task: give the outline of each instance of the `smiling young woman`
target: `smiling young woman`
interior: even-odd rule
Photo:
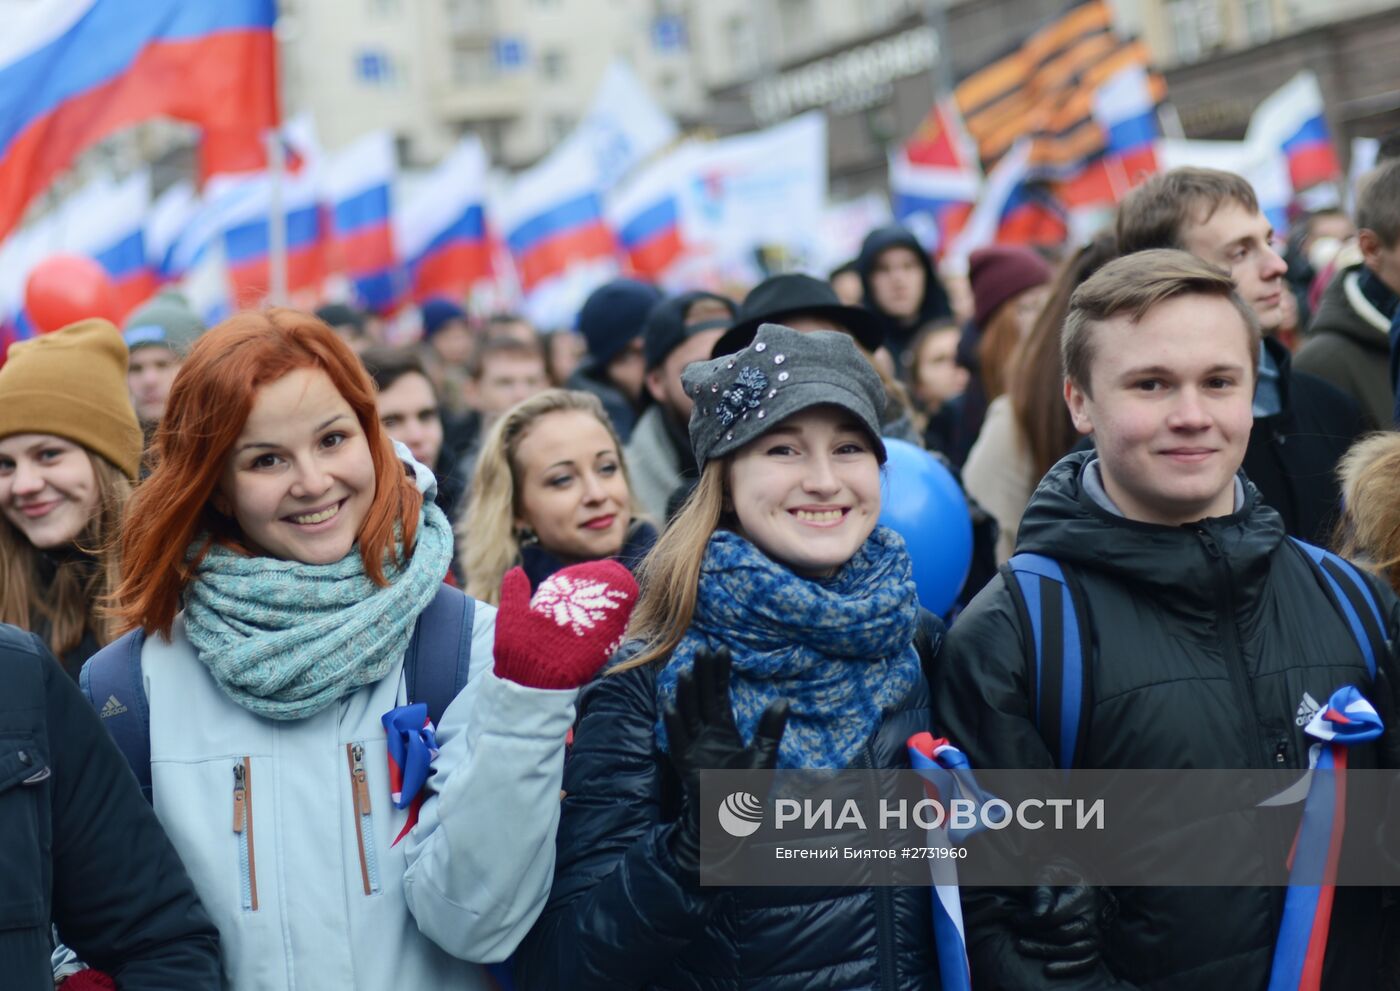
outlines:
[[[12,347],[0,377],[0,620],[36,632],[75,679],[84,661],[117,632],[99,604],[116,586],[119,569],[118,525],[136,475],[141,451],[141,431],[126,392],[127,349],[114,325],[92,319]]]
[[[468,593],[493,603],[503,575],[513,566],[522,566],[534,587],[567,564],[613,557],[631,570],[640,562],[657,537],[651,523],[635,518],[633,497],[620,441],[598,398],[588,393],[555,389],[543,392],[516,405],[497,420],[486,439],[473,478],[468,507],[458,529],[461,569],[466,576]]]
[[[886,389],[850,335],[764,324],[747,348],[687,367],[681,379],[695,402],[689,434],[701,472],[699,484],[641,568],[642,596],[616,663],[588,694],[566,770],[557,870],[550,902],[521,952],[526,989],[795,987],[811,974],[846,974],[852,986],[876,984],[931,991],[940,985],[927,888],[841,889],[839,896],[803,889],[721,889],[699,885],[699,770],[704,769],[909,767],[908,738],[929,728],[929,693],[919,662],[936,657],[942,625],[920,615],[909,556],[899,535],[878,525],[885,446],[878,433]],[[930,622],[926,651],[916,650],[921,621]],[[793,920],[799,918],[803,938],[793,941]],[[710,688],[697,704],[697,684]]]
[[[548,891],[564,747],[577,687],[591,678],[624,626],[636,588],[623,568],[589,572],[613,615],[590,631],[559,641],[556,624],[530,607],[529,595],[511,595],[499,611],[442,584],[452,552],[451,527],[433,500],[434,476],[384,432],[373,384],[351,348],[328,325],[305,313],[271,308],[236,315],[201,337],[182,366],[155,441],[157,466],[129,504],[124,533],[125,579],[116,593],[121,617],[146,635],[136,643],[149,712],[150,774],[154,806],[220,933],[225,985],[236,990],[316,985],[317,974],[340,973],[355,987],[490,987],[485,972],[466,960],[504,960],[528,928]],[[424,727],[429,697],[414,694],[443,673],[468,672],[465,685]],[[120,640],[92,666],[127,654]],[[417,642],[416,685],[405,660]],[[480,741],[509,738],[508,753]]]

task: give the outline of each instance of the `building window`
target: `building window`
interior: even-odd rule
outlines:
[[[567,73],[567,59],[564,52],[557,50],[553,50],[543,53],[540,59],[541,71],[544,78],[554,81],[562,81]]]
[[[1249,44],[1260,44],[1272,38],[1274,28],[1272,4],[1271,0],[1243,0],[1243,10],[1246,34]]]
[[[387,87],[397,86],[399,80],[399,74],[393,58],[387,52],[372,50],[363,50],[355,57],[355,76],[361,82],[372,86]]]

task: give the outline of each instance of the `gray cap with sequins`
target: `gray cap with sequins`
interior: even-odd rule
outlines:
[[[736,450],[792,415],[817,405],[835,405],[853,413],[872,435],[881,464],[887,455],[880,437],[880,416],[885,404],[885,391],[879,376],[848,334],[831,331],[800,332],[772,323],[760,325],[751,344],[736,353],[688,365],[682,373],[682,384],[695,403],[689,423],[690,440],[699,465]]]

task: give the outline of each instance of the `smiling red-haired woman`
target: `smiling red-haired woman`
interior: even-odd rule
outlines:
[[[354,987],[488,987],[478,960],[500,960],[514,949],[543,905],[551,877],[564,744],[577,687],[592,677],[625,622],[636,587],[618,591],[618,619],[560,649],[519,596],[497,611],[442,583],[454,549],[451,528],[432,499],[436,480],[379,425],[372,382],[351,349],[322,321],[286,308],[239,314],[208,332],[194,345],[174,384],[156,441],[153,473],[128,507],[123,541],[127,567],[114,607],[131,632],[92,658],[84,677],[95,705],[107,700],[106,684],[144,684],[149,710],[149,763],[132,761],[221,934],[225,983],[232,988],[291,988],[328,972],[351,976]],[[492,739],[510,740],[505,752],[493,753]]]

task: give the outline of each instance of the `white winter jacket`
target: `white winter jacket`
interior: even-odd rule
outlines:
[[[447,709],[436,732],[441,748],[418,825],[394,846],[408,813],[391,806],[382,714],[406,702],[401,666],[313,716],[291,722],[256,716],[227,699],[194,653],[178,618],[169,641],[147,638],[141,665],[150,709],[152,782],[155,808],[221,934],[226,984],[235,991],[350,991],[493,988],[481,967],[463,960],[494,962],[508,956],[530,928],[545,903],[553,873],[565,736],[573,718],[576,692],[530,689],[499,679],[491,669],[496,610],[476,604],[468,686]]]

